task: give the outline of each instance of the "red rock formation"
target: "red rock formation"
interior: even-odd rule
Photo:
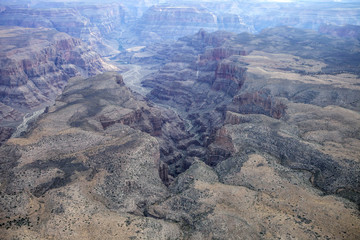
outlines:
[[[232,139],[230,135],[227,131],[225,127],[223,127],[218,130],[217,130],[215,134],[212,138],[214,139],[212,143],[208,146],[209,152],[208,157],[206,161],[209,165],[215,165],[221,161],[231,156],[235,151],[234,145],[232,141]]]
[[[87,4],[83,3],[79,4],[61,4],[57,5],[52,2],[50,3],[43,3],[37,4],[38,8],[5,8],[0,15],[0,25],[9,26],[17,26],[35,28],[43,27],[56,29],[57,31],[64,32],[89,44],[99,53],[103,55],[108,55],[117,51],[117,47],[110,46],[106,43],[104,36],[119,30],[125,21],[125,10],[118,4]]]
[[[269,95],[264,92],[259,91],[252,93],[246,93],[233,97],[233,105],[228,107],[233,111],[240,113],[251,114],[251,113],[256,114],[264,114],[274,118],[279,119],[284,115],[287,108],[285,104],[277,100],[275,100]]]
[[[13,28],[2,27],[0,30],[4,37],[0,37],[0,42],[3,47],[0,53],[0,101],[12,107],[24,107],[30,109],[51,101],[60,93],[69,78],[78,75],[84,76],[97,74],[110,69],[96,53],[86,46],[78,39],[73,38],[64,33],[60,33],[54,30],[44,29],[35,29]],[[12,37],[6,37],[7,33]],[[12,96],[8,99],[6,96]]]
[[[229,39],[234,36],[235,36],[235,34],[228,32],[222,31],[218,31],[214,33],[209,33],[207,32],[203,29],[201,29],[196,35],[196,40],[200,41],[206,46],[220,47],[223,44]]]
[[[216,79],[217,78],[221,78],[228,79],[234,81],[239,82],[239,83],[244,81],[243,77],[246,70],[245,68],[240,67],[237,65],[233,63],[227,62],[221,62],[217,67],[215,74]]]
[[[225,122],[223,123],[228,124],[235,125],[240,124],[246,122],[246,120],[244,119],[239,115],[233,112],[229,111],[227,111],[226,114]]]
[[[66,34],[45,28],[34,29],[14,27],[0,27],[0,44],[2,47],[0,51],[0,127],[5,126],[16,126],[20,121],[22,116],[26,113],[43,107],[49,104],[60,94],[70,78],[76,76],[85,76],[97,74],[111,69],[113,67],[105,63],[98,54],[85,45],[78,39],[73,38]],[[10,136],[10,131],[6,128],[1,135],[4,140]],[[118,84],[123,84],[120,78]]]
[[[223,47],[218,47],[220,48],[216,48],[208,50],[204,54],[200,56],[200,61],[205,61],[203,60],[212,61],[217,61],[222,60],[229,57],[233,55],[239,55],[244,56],[246,55],[246,51],[242,49],[231,48]]]
[[[242,86],[245,80],[246,76],[246,68],[244,68],[235,63],[228,61],[223,61],[218,64],[216,71],[215,69],[215,80],[212,87],[213,90],[220,91],[218,90],[224,91],[232,95],[236,93]]]

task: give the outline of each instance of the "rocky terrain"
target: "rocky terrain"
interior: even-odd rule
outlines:
[[[235,29],[239,32],[246,31],[250,31],[244,22],[243,24],[237,15],[224,15],[220,18],[208,9],[202,7],[192,6],[191,5],[182,7],[176,6],[153,6],[146,11],[134,29],[138,32],[137,34],[145,38],[156,39],[171,39],[175,40],[179,37],[195,33],[201,28],[204,28],[209,31],[214,31],[220,28],[228,29],[228,26],[231,30]]]
[[[270,143],[262,143],[261,132],[254,134],[254,144],[243,148],[258,149],[273,154],[279,151],[278,160],[296,162],[296,168],[319,168],[313,164],[321,164],[321,168],[328,164],[329,169],[335,168],[331,162],[339,162],[338,156],[331,161],[328,155],[344,148],[349,150],[349,156],[343,151],[342,158],[347,161],[348,171],[358,169],[358,129],[358,113],[360,106],[358,79],[359,47],[358,43],[347,40],[334,39],[319,35],[311,31],[305,31],[288,28],[278,28],[264,31],[258,35],[218,33],[211,34],[201,31],[194,36],[181,39],[169,52],[176,51],[184,52],[184,54],[170,54],[170,58],[160,71],[145,78],[143,82],[144,86],[153,88],[147,97],[158,103],[170,105],[179,111],[180,115],[191,122],[190,129],[198,138],[197,156],[205,159],[208,164],[215,165],[237,152],[224,125],[245,123],[255,121],[242,119],[241,114],[261,114],[288,124],[296,140],[293,147],[276,146],[271,147],[272,144],[285,144],[285,139],[275,140],[274,134],[267,132],[274,142]],[[313,144],[315,152],[307,157],[300,157],[308,163],[299,163],[294,153],[281,152],[285,149],[293,149],[295,145],[299,147],[303,141]],[[356,177],[345,185],[351,184],[355,195],[350,198],[359,199]],[[295,152],[311,152],[307,144]],[[315,155],[319,156],[318,149],[324,153],[323,160],[314,160]],[[344,63],[339,63],[339,49],[342,48]],[[343,113],[337,115],[337,111],[350,113],[346,118]],[[316,46],[316,54],[311,47],[310,42]],[[349,46],[349,51],[343,51],[345,45]],[[329,47],[334,55],[329,57]],[[348,124],[345,118],[354,123]],[[337,192],[336,187],[330,193]],[[299,117],[307,114],[307,118]],[[354,172],[354,177],[360,174]],[[187,56],[191,52],[192,58]],[[319,186],[315,178],[315,185]],[[356,53],[352,50],[357,47]],[[348,146],[345,142],[352,143]],[[328,135],[331,131],[334,135]],[[320,187],[325,190],[326,186]]]
[[[117,4],[90,4],[88,5],[72,3],[64,4],[59,4],[51,3],[40,3],[31,8],[5,7],[0,14],[0,25],[7,26],[18,26],[30,28],[39,28],[37,27],[53,28],[60,32],[64,32],[73,37],[78,38],[92,46],[99,54],[104,55],[114,54],[118,49],[118,43],[112,39],[111,35],[115,31],[119,31],[126,20],[125,12],[121,5]]]
[[[339,26],[349,24],[358,25],[360,14],[357,3],[340,4],[335,2],[314,3],[310,2],[292,3],[293,2],[251,1],[202,1],[194,3],[193,1],[184,1],[166,2],[164,3],[155,5],[146,10],[143,15],[130,25],[130,32],[125,31],[121,40],[126,45],[130,38],[134,44],[157,42],[170,39],[175,40],[183,36],[193,34],[202,28],[208,31],[223,30],[238,33],[244,32],[257,33],[266,28],[286,25],[294,27],[317,30],[322,26],[326,24],[330,24]]]
[[[360,13],[357,9],[357,3],[352,3],[347,5],[327,2],[323,3],[309,3],[304,2],[296,4],[292,3],[261,2],[235,1],[206,1],[195,3],[188,1],[182,2],[171,5],[162,5],[150,8],[143,16],[140,23],[146,31],[154,33],[164,38],[175,38],[194,33],[197,31],[196,27],[200,26],[208,31],[221,30],[225,30],[239,33],[244,31],[249,32],[258,32],[265,28],[286,25],[301,28],[312,29],[317,30],[321,24],[329,24],[340,25],[351,24],[358,25]]]
[[[143,216],[148,206],[168,196],[168,190],[159,177],[160,144],[153,136],[167,135],[175,138],[182,135],[182,127],[174,113],[153,107],[144,101],[140,95],[135,94],[125,87],[121,76],[114,73],[108,73],[87,79],[77,78],[71,80],[61,96],[33,126],[31,132],[24,138],[14,138],[1,148],[1,155],[6,157],[1,159],[1,227],[2,237],[8,238],[25,236],[32,239],[47,238],[56,238],[99,239],[106,236],[115,238],[130,236],[142,228],[147,229],[138,235],[156,236],[160,233],[173,238],[180,234],[177,226],[162,220],[148,219]],[[68,225],[61,224],[70,221]]]
[[[322,25],[321,27],[320,25],[319,32],[325,34],[326,34],[337,37],[346,38],[351,38],[355,39],[360,40],[360,26],[354,25],[337,26],[335,25]]]
[[[360,237],[359,225],[360,185],[359,149],[360,109],[358,59],[359,44],[356,40],[328,37],[315,32],[283,27],[263,31],[257,35],[222,32],[209,33],[203,30],[176,42],[136,49],[115,58],[121,62],[128,58],[137,66],[149,68],[149,55],[154,60],[151,73],[141,77],[144,89],[149,88],[146,98],[128,89],[126,82],[131,82],[131,75],[111,72],[88,78],[78,77],[70,79],[62,94],[21,136],[12,138],[0,147],[1,163],[0,230],[5,239],[25,238],[30,239],[272,239],[356,239]]]
[[[0,25],[7,26],[38,27],[54,28],[59,31],[64,32],[89,44],[102,56],[112,56],[135,45],[147,45],[151,43],[177,39],[186,35],[195,34],[201,27],[207,31],[225,30],[237,33],[246,32],[257,33],[266,28],[286,25],[294,27],[317,30],[325,25],[333,25],[340,26],[349,24],[359,25],[360,14],[358,2],[311,2],[239,1],[230,0],[226,1],[188,1],[184,0],[174,1],[146,0],[142,1],[124,1],[117,3],[111,0],[105,0],[100,3],[92,0],[82,1],[59,1],[55,0],[50,2],[21,0],[17,1],[11,1],[1,0],[0,5]]]
[[[124,84],[121,76],[112,72],[87,79],[73,77],[53,107],[48,108],[25,136],[11,139],[0,148],[2,157],[1,170],[1,230],[6,240],[17,237],[35,239],[43,238],[92,239],[133,239],[177,239],[182,238],[199,239],[240,237],[246,239],[294,237],[315,239],[320,237],[357,239],[358,235],[359,214],[354,204],[334,195],[327,196],[312,186],[310,179],[314,182],[318,180],[320,174],[327,176],[326,162],[320,173],[313,169],[301,170],[301,154],[304,150],[317,161],[321,161],[321,153],[306,145],[288,123],[264,115],[228,113],[224,127],[218,131],[212,144],[222,149],[230,143],[230,157],[205,164],[203,158],[194,157],[190,167],[173,180],[168,175],[160,149],[172,139],[188,137],[181,120],[174,112],[148,104],[140,95],[129,90]],[[282,150],[297,161],[289,162],[274,154]],[[279,144],[290,145],[299,151],[290,151]],[[345,178],[337,175],[337,182],[347,182]],[[341,172],[344,168],[339,160],[337,166]],[[267,137],[269,133],[276,138],[272,141]],[[332,219],[334,224],[329,226],[328,219]],[[258,138],[264,145],[257,146]]]
[[[115,69],[116,68],[104,62],[97,53],[77,39],[71,37],[65,33],[61,33],[51,29],[37,28],[5,27],[0,27],[0,41],[1,45],[0,56],[0,100],[1,104],[0,123],[2,135],[0,136],[8,136],[5,132],[9,133],[9,127],[14,127],[22,119],[23,115],[31,111],[37,110],[53,102],[57,95],[61,93],[69,78],[79,75],[88,76]]]
[[[360,45],[357,26],[359,17],[358,2],[309,3],[305,1],[299,3],[224,1],[174,1],[148,0],[118,3],[90,1],[58,1],[48,2],[23,0],[0,2],[0,74],[0,239],[360,239]],[[276,26],[285,24],[302,28]]]

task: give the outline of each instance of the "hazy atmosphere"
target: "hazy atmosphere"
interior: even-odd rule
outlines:
[[[353,0],[258,0],[254,1],[232,0],[171,1],[157,0],[124,1],[106,0],[43,1],[39,0],[0,0],[0,239],[122,239],[201,239],[360,239],[360,2]]]

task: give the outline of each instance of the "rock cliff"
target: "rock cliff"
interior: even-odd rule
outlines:
[[[0,57],[0,100],[2,104],[0,121],[3,126],[12,123],[12,126],[18,122],[23,114],[51,103],[61,93],[69,78],[80,75],[85,76],[92,75],[116,68],[104,62],[98,54],[82,43],[79,39],[73,38],[66,34],[49,29],[43,29],[12,27],[0,27],[1,36],[0,41],[2,46]]]
[[[180,237],[181,233],[177,225],[165,221],[147,218],[147,208],[152,204],[166,198],[170,194],[164,184],[170,184],[166,164],[161,161],[162,149],[178,139],[186,139],[186,133],[178,116],[172,111],[152,106],[141,97],[124,86],[121,76],[115,73],[107,73],[86,79],[79,77],[71,79],[61,96],[57,100],[54,106],[49,107],[46,113],[41,116],[24,138],[13,138],[1,147],[1,165],[1,208],[0,221],[2,236],[8,237],[16,235],[21,227],[29,227],[30,236],[47,238],[51,237],[60,238],[64,234],[70,236],[85,226],[96,234],[99,239],[102,228],[114,229],[106,225],[114,221],[122,224],[117,234],[134,234],[133,229],[125,229],[134,221],[144,224],[143,228],[150,232],[137,233],[152,238],[163,228],[164,236]],[[63,229],[53,227],[71,218],[73,213],[82,217],[77,219],[76,224],[70,227],[64,225]],[[87,225],[95,215],[101,216],[101,222]],[[45,226],[52,227],[52,232],[40,230]]]
[[[273,2],[217,1],[203,1],[199,2],[183,1],[179,2],[169,1],[144,1],[115,3],[109,0],[100,3],[95,1],[83,2],[79,1],[51,2],[25,1],[17,3],[12,1],[6,1],[0,15],[0,25],[13,25],[27,27],[51,27],[69,34],[90,44],[103,56],[113,55],[135,45],[142,45],[155,42],[159,43],[170,39],[174,40],[184,36],[196,33],[201,27],[207,31],[224,30],[239,33],[244,32],[257,33],[267,28],[286,25],[301,28],[317,30],[324,24],[340,25],[353,24],[359,24],[359,17],[358,2],[344,4],[336,2],[304,2],[300,3],[284,2]]]
[[[331,24],[338,25],[353,24],[355,25],[359,23],[358,16],[359,16],[358,5],[355,3],[344,4],[333,2],[320,3],[306,2],[296,4],[289,2],[261,2],[257,1],[253,2],[235,1],[204,1],[196,3],[189,1],[185,1],[177,5],[171,2],[166,2],[161,5],[156,5],[149,8],[137,22],[133,28],[142,37],[143,41],[166,39],[176,39],[185,35],[195,34],[201,27],[207,31],[224,30],[237,33],[246,32],[255,33],[267,28],[281,26],[285,25],[300,28],[317,30],[322,24]]]
[[[295,9],[291,3],[259,3],[264,9],[264,14],[250,10],[253,3],[245,3],[240,17],[239,2],[221,1],[200,1],[204,5],[192,4],[176,8],[160,6],[152,7],[144,16],[140,26],[133,17],[130,25],[140,31],[145,42],[157,39],[160,43],[134,47],[112,59],[121,67],[123,75],[112,72],[86,77],[109,69],[99,56],[77,39],[51,29],[26,29],[27,36],[22,28],[2,29],[2,66],[3,100],[0,104],[0,139],[14,136],[0,146],[0,236],[5,239],[265,239],[359,239],[360,173],[360,89],[359,82],[360,44],[356,38],[336,38],[313,31],[284,27],[265,29],[258,34],[218,32],[210,33],[203,29],[177,41],[162,41],[161,37],[176,29],[184,33],[202,25],[206,28],[230,27],[229,23],[250,24],[255,32],[270,24],[287,23],[315,28],[325,19],[333,19],[327,13],[339,14],[338,2],[318,13],[306,3],[299,3]],[[69,14],[86,24],[65,29],[70,22],[64,21],[64,30],[77,32],[90,29],[89,34],[109,35],[112,40],[120,24],[129,20],[115,5],[102,6],[60,2],[59,16]],[[26,117],[15,133],[9,124],[21,120],[26,108],[40,108],[42,102],[48,102],[61,91],[53,105]],[[136,4],[150,5],[153,1],[146,0],[132,5],[128,2],[126,9],[139,17],[147,9]],[[53,3],[44,3],[37,6],[40,11],[48,12]],[[358,13],[355,9],[340,21],[349,22]],[[123,31],[120,40],[138,41]],[[146,93],[145,97],[130,90],[127,85]],[[298,21],[292,18],[300,10]],[[289,8],[282,16],[276,13]],[[168,24],[159,25],[164,18]],[[224,15],[224,9],[232,9]],[[17,90],[9,95],[9,89]],[[18,101],[10,101],[14,95]],[[125,66],[118,62],[130,63]]]
[[[313,238],[325,237],[338,238],[357,238],[359,234],[357,226],[360,221],[357,207],[354,203],[334,195],[324,196],[323,192],[346,197],[356,201],[358,163],[318,148],[316,144],[320,139],[310,140],[315,111],[320,122],[324,116],[333,119],[330,124],[341,126],[337,135],[343,135],[343,144],[355,136],[347,135],[351,127],[358,127],[359,122],[358,113],[339,107],[324,108],[288,102],[288,119],[276,119],[260,114],[242,114],[226,111],[226,121],[221,123],[222,127],[211,134],[206,150],[209,157],[201,154],[203,140],[196,136],[187,136],[181,118],[171,110],[155,106],[126,87],[121,76],[115,73],[107,73],[86,79],[80,77],[72,78],[57,101],[35,122],[27,133],[21,137],[11,139],[0,147],[1,163],[0,231],[6,240],[21,236],[31,238],[107,239],[132,238],[185,239],[207,239],[214,237],[225,239],[237,236],[245,236],[251,239],[290,237]],[[161,148],[170,142],[175,149],[186,149],[188,163],[176,166],[180,172],[174,177],[168,174],[175,171],[166,163]],[[201,117],[193,116],[194,124],[197,120],[206,128],[214,129],[205,120],[202,108]],[[184,156],[172,160],[179,164]],[[351,147],[345,156],[351,157]],[[274,229],[273,223],[280,225]]]
[[[49,28],[53,28],[60,32],[64,32],[89,44],[101,55],[115,54],[119,48],[118,43],[113,41],[111,36],[115,31],[119,31],[126,20],[126,13],[122,6],[118,4],[89,4],[69,3],[62,5],[51,3],[41,3],[31,8],[6,8],[0,14],[0,25],[7,26],[17,26],[35,28],[42,27]]]
[[[161,39],[171,39],[175,40],[179,37],[195,33],[201,28],[205,29],[208,31],[214,31],[220,29],[229,29],[227,28],[237,29],[237,31],[244,31],[248,30],[246,26],[241,21],[237,15],[225,15],[220,18],[212,11],[207,8],[204,8],[200,6],[193,6],[188,6],[153,6],[147,10],[139,21],[135,29],[141,35],[146,36],[150,34],[154,34]]]
[[[311,209],[307,202],[298,201],[298,197],[306,195],[308,199],[317,199],[317,195],[308,195],[310,186],[330,195],[344,197],[359,205],[359,153],[358,149],[359,110],[358,65],[359,59],[355,56],[359,51],[358,42],[348,39],[340,40],[319,35],[314,32],[283,27],[264,31],[258,35],[241,34],[236,36],[230,34],[201,32],[191,37],[182,38],[173,47],[184,53],[182,57],[170,57],[159,72],[145,78],[142,84],[153,89],[147,96],[154,101],[176,108],[181,116],[189,121],[189,129],[196,137],[187,146],[187,158],[198,157],[203,161],[192,160],[190,168],[178,175],[170,188],[176,195],[161,203],[153,206],[149,212],[153,216],[179,222],[190,229],[188,233],[193,238],[207,238],[219,233],[219,237],[235,235],[238,226],[252,238],[273,238],[286,233],[309,238],[343,233],[333,228],[323,231],[313,225],[322,222]],[[259,218],[253,223],[251,214],[257,217],[262,214],[285,225],[275,231]],[[252,190],[263,197],[255,201],[262,213],[248,209],[255,203],[250,197]],[[280,219],[290,219],[306,228],[310,227],[307,232],[298,231],[296,226],[289,230],[291,224]],[[219,219],[228,223],[226,228],[219,227]],[[198,56],[194,60],[185,56],[191,52]],[[282,218],[279,214],[269,216],[280,209],[284,210]],[[243,198],[242,203],[233,208],[233,202]],[[174,51],[170,45],[164,46],[170,54]],[[353,238],[359,234],[358,230],[352,229]],[[189,72],[185,77],[179,77],[179,72]],[[339,62],[340,51],[346,64]],[[231,216],[223,215],[227,208]],[[239,191],[239,198],[233,195]],[[231,227],[235,220],[237,227]],[[238,215],[237,211],[247,213]],[[263,207],[262,203],[271,208]],[[359,221],[354,219],[349,222]]]
[[[214,167],[234,155],[240,149],[244,150],[265,152],[274,156],[287,167],[309,171],[314,174],[312,183],[324,191],[333,194],[337,193],[343,184],[347,185],[352,193],[343,194],[359,204],[355,177],[345,184],[340,179],[342,175],[341,171],[351,171],[347,164],[354,166],[358,164],[355,149],[358,143],[356,135],[351,136],[340,130],[343,137],[350,138],[357,143],[351,147],[338,138],[334,139],[339,148],[347,146],[351,149],[340,161],[336,155],[326,156],[336,148],[329,151],[319,145],[325,143],[304,136],[314,136],[309,131],[310,119],[297,119],[297,115],[301,112],[315,111],[319,108],[326,108],[321,112],[326,120],[318,122],[323,126],[328,121],[339,121],[325,117],[328,108],[332,105],[356,115],[359,110],[359,87],[355,84],[358,80],[356,66],[359,62],[353,51],[355,46],[351,40],[332,39],[312,32],[283,27],[267,30],[256,36],[247,34],[233,35],[220,32],[211,34],[201,31],[191,37],[183,38],[173,46],[180,51],[184,51],[184,57],[170,57],[160,71],[145,78],[143,82],[144,86],[152,88],[147,97],[158,103],[169,105],[178,110],[180,115],[189,121],[189,128],[197,140],[197,145],[187,145],[188,158],[195,155]],[[226,124],[242,125],[259,123],[256,116],[262,116],[262,114],[290,125],[284,129],[297,134],[290,136],[291,143],[284,139],[276,139],[273,133],[262,133],[260,126],[250,125],[260,137],[255,134],[251,137],[242,130],[246,137],[244,141],[253,142],[254,146],[236,146],[232,132],[226,128]],[[355,60],[350,64],[338,64],[339,43],[342,47],[348,44],[349,48],[342,49],[343,58]],[[316,145],[309,148],[299,142],[299,137]],[[330,171],[339,161],[344,162],[336,167],[340,172]],[[185,56],[191,52],[199,57],[191,59]],[[163,45],[169,52],[173,51],[171,46]],[[255,115],[251,118],[244,118],[244,114]],[[359,172],[352,172],[350,176],[358,176]],[[308,42],[312,42],[313,47],[309,48]],[[356,129],[358,124],[350,124]],[[295,152],[303,154],[295,157]],[[160,55],[165,50],[159,49]],[[287,148],[289,152],[281,152]],[[175,176],[177,172],[169,172]],[[346,128],[343,121],[341,126]],[[265,136],[269,136],[268,143]],[[323,127],[329,130],[334,128]],[[337,72],[340,67],[342,72]],[[267,149],[272,144],[276,145]]]

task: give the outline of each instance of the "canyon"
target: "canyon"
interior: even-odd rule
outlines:
[[[111,0],[105,0],[100,3],[91,0],[83,1],[60,1],[54,0],[50,2],[21,0],[17,1],[11,1],[1,0],[0,5],[0,25],[7,26],[38,27],[54,28],[60,32],[64,32],[89,44],[102,56],[111,56],[136,45],[147,45],[151,43],[177,39],[184,36],[194,34],[201,28],[207,31],[223,30],[238,33],[244,32],[257,33],[266,28],[280,26],[290,26],[300,28],[317,30],[326,25],[360,25],[360,12],[357,2],[349,1],[345,3],[333,1],[321,2],[304,2],[295,3],[289,2],[254,1],[250,2],[229,0],[225,1],[199,1],[195,3],[191,1],[179,0],[170,2],[158,0],[131,1],[115,2]]]
[[[275,2],[247,3],[239,1],[175,1],[171,4],[164,1],[150,1],[110,3],[60,1],[48,2],[19,0],[14,2],[2,1],[0,10],[0,238],[11,239],[360,239],[360,71],[360,50],[357,3],[283,3]]]
[[[117,68],[107,63],[95,52],[79,40],[68,35],[51,29],[37,28],[7,27],[0,27],[0,40],[1,44],[0,63],[1,67],[0,74],[0,90],[1,112],[0,117],[1,135],[6,137],[22,119],[24,115],[30,112],[38,110],[53,102],[57,95],[61,93],[67,82],[70,78],[78,75],[87,76],[94,75],[102,72],[116,69]]]

